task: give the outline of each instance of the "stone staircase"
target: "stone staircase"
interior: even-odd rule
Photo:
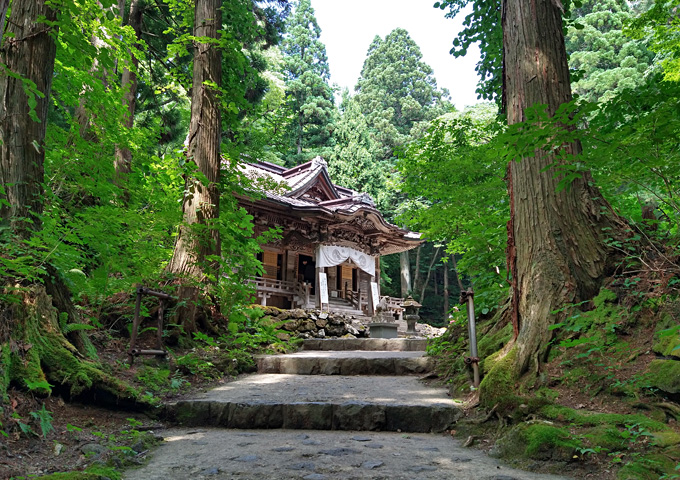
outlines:
[[[445,389],[425,386],[414,374],[422,374],[431,368],[431,360],[424,356],[425,339],[344,339],[306,340],[302,351],[293,354],[257,357],[258,373],[230,382],[198,397],[179,401],[169,407],[170,416],[182,425],[248,429],[270,429],[275,428],[321,430],[391,431],[412,432],[441,432],[451,427],[462,414],[460,407],[448,397]]]
[[[355,308],[348,300],[342,298],[338,298],[330,297],[329,300],[330,310],[334,312],[348,315],[352,315],[358,317],[365,317],[364,312]],[[316,305],[316,295],[310,295],[310,305]]]

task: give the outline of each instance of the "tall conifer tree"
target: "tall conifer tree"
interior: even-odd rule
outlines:
[[[325,46],[320,40],[321,30],[314,15],[314,11],[309,0],[300,0],[296,6],[294,14],[290,16],[286,24],[286,33],[282,46],[285,59],[284,73],[286,81],[286,92],[288,96],[288,104],[292,112],[292,117],[289,126],[290,149],[285,158],[290,165],[302,163],[316,156],[325,154],[331,142],[335,112],[332,90],[328,84],[330,75]]]
[[[645,74],[652,64],[654,54],[646,49],[644,41],[633,39],[623,33],[623,26],[634,18],[634,14],[627,2],[623,0],[585,0],[581,7],[575,10],[572,16],[578,21],[568,29],[565,40],[570,69],[582,70],[582,77],[572,84],[572,90],[590,101],[601,101],[610,99],[627,88],[634,88],[642,84]]]
[[[381,159],[388,159],[392,157],[395,149],[404,145],[424,131],[428,122],[446,111],[444,102],[447,92],[439,90],[431,67],[423,61],[420,49],[405,29],[397,28],[387,35],[384,40],[376,36],[370,46],[356,88],[356,100],[369,125],[372,125],[374,138],[381,146]]]

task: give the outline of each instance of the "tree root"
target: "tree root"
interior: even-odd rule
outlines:
[[[668,414],[669,414],[675,418],[675,420],[680,420],[680,405],[668,402],[658,402],[651,405],[655,407],[664,410]]]
[[[95,361],[84,358],[62,333],[59,326],[57,310],[53,307],[51,299],[44,286],[38,285],[24,289],[18,302],[2,306],[5,310],[4,317],[10,321],[9,338],[0,338],[0,397],[6,400],[8,387],[13,383],[41,395],[50,394],[54,386],[64,389],[72,397],[88,392],[105,392],[116,399],[136,403],[140,408],[145,406],[140,394],[127,384],[104,372]]]
[[[472,420],[468,423],[475,424],[481,424],[486,422],[490,420],[496,413],[497,407],[498,409],[499,404],[496,404],[487,414],[486,416],[480,419]]]

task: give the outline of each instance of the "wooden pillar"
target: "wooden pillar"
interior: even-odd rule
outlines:
[[[378,291],[379,297],[381,294],[381,287],[380,289],[381,283],[380,285],[381,279],[380,260],[380,256],[376,256],[375,259],[375,270],[376,280],[378,287]]]
[[[293,252],[287,251],[286,260],[286,267],[287,275],[286,280],[295,282],[299,281],[296,275],[296,269],[298,261],[298,254]]]
[[[368,280],[368,289],[367,306],[367,310],[368,316],[374,316],[375,312],[376,305],[374,305],[373,297],[372,292],[372,288],[371,283],[375,282],[376,276],[367,276]]]
[[[316,302],[315,304],[316,308],[321,309],[321,305],[320,284],[320,275],[319,275],[322,271],[322,267],[316,267],[315,277],[316,279],[315,290],[316,298]]]
[[[357,288],[358,306],[358,310],[362,310],[362,291],[363,293],[362,284],[362,271],[361,269],[357,269]]]
[[[271,294],[262,293],[261,296],[261,306],[267,306],[267,299],[270,295]]]

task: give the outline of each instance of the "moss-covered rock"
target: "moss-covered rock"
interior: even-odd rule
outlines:
[[[631,458],[617,473],[617,480],[656,480],[660,478],[676,478],[678,472],[676,469],[680,452],[680,447],[670,447],[661,451]]]
[[[669,394],[676,394],[680,393],[680,361],[674,360],[653,360],[649,366],[646,378],[650,386],[658,389]]]
[[[653,351],[658,354],[667,357],[674,357],[680,359],[680,326],[675,318],[668,311],[660,314],[660,319],[657,323],[654,335]]]
[[[517,425],[499,439],[490,453],[494,457],[507,459],[516,462],[521,459],[563,461],[570,461],[573,457],[576,450],[580,445],[578,441],[572,438],[567,430],[546,422],[534,421]]]
[[[652,434],[653,441],[654,445],[661,447],[668,447],[673,446],[680,445],[680,433],[670,430],[658,432]]]
[[[557,405],[547,405],[540,410],[540,414],[545,418],[579,426],[596,426],[601,425],[622,426],[636,424],[643,428],[652,432],[664,431],[669,428],[665,423],[651,419],[647,415],[639,414],[628,415],[622,414],[598,413],[589,412],[584,410],[577,410]]]
[[[494,405],[501,399],[515,392],[515,388],[517,380],[516,367],[516,362],[517,352],[516,348],[511,348],[508,352],[502,350],[489,357],[486,361],[486,367],[488,371],[485,376],[480,385],[480,400],[483,405],[488,407]]]
[[[502,349],[511,339],[513,334],[512,324],[508,323],[501,329],[483,336],[479,340],[478,345],[478,349],[480,360],[480,370],[484,372],[488,371],[486,359]]]

